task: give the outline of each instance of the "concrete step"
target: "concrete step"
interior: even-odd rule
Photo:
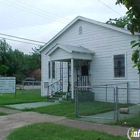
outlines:
[[[61,102],[64,101],[62,100],[67,101],[67,95],[66,94],[68,93],[64,92],[57,92],[51,97],[50,97],[45,101],[52,102]],[[70,96],[68,96],[68,99],[70,99]]]

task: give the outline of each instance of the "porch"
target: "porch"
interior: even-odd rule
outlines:
[[[50,57],[50,83],[48,87],[51,89],[48,91],[52,93],[50,94],[53,94],[58,91],[52,91],[54,90],[53,87],[56,86],[56,88],[60,91],[65,91],[63,90],[64,88],[63,73],[64,69],[63,67],[63,63],[67,63],[67,92],[71,92],[71,98],[74,99],[74,86],[87,86],[91,84],[91,72],[90,67],[93,56],[94,53],[87,49],[81,46],[76,46],[61,44],[57,44],[45,54]],[[57,81],[53,83],[52,81],[53,77],[52,69],[53,67],[53,62],[56,62],[54,61],[60,62],[60,79],[57,79]],[[51,93],[47,93],[49,94]],[[65,88],[66,90],[66,87]]]

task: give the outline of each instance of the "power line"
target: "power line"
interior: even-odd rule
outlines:
[[[31,43],[18,40],[11,39],[7,38],[3,37],[5,38],[1,37],[0,38],[3,39],[13,41],[24,43],[32,45],[34,45],[41,46],[39,44]],[[44,43],[44,45],[45,45],[45,44]]]
[[[39,43],[45,44],[45,42],[38,41],[25,38],[14,36],[6,34],[0,33],[0,35],[2,35],[10,37],[19,39],[29,41]]]
[[[8,16],[4,16],[4,17],[0,15],[1,18],[8,20],[9,23],[13,25],[18,25],[16,23],[18,23],[18,24],[21,23],[21,25],[27,25],[27,26],[33,27],[34,25],[31,24],[36,24],[32,22],[32,23],[29,24],[26,23],[27,20],[25,21],[25,20],[23,20],[21,21],[21,19],[17,17],[11,17],[11,16],[9,17]],[[55,32],[61,29],[59,29],[58,28],[53,28],[53,27],[42,27],[42,25],[37,25],[38,26],[38,29],[43,29],[44,30],[44,29],[49,29],[50,31],[55,31]],[[16,21],[12,19],[16,19]],[[1,22],[3,22],[2,20]],[[15,22],[13,23],[13,21]],[[7,22],[6,22],[7,25]],[[11,21],[12,20],[12,22]],[[18,20],[18,21],[17,20]],[[24,21],[24,22],[23,21]],[[29,22],[28,23],[29,23]],[[15,24],[14,23],[15,23]],[[30,29],[31,30],[31,29]],[[50,29],[51,29],[51,30]],[[35,30],[34,30],[35,31]],[[37,32],[37,31],[36,31]]]
[[[59,17],[67,21],[69,21],[69,19],[63,17],[49,12],[45,10],[39,9],[41,8],[35,7],[33,6],[20,1],[16,0],[18,2],[33,8],[43,12],[46,13],[50,14],[55,17]]]
[[[9,6],[13,8],[14,6],[14,8],[18,8],[19,9],[27,12],[38,16],[41,17],[39,16],[52,20],[54,20],[54,18],[50,17],[47,16],[41,13],[41,14],[38,12],[34,11],[29,8],[22,6],[19,5],[11,2],[5,3],[6,1],[2,2],[0,2],[1,3]],[[57,22],[62,22],[60,23],[66,24],[66,22],[61,20],[57,20]],[[55,19],[55,21],[56,21],[56,20]]]
[[[122,16],[119,12],[116,11],[106,4],[99,0],[98,1],[113,11],[119,15]]]

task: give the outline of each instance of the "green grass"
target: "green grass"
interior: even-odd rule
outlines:
[[[66,103],[62,103],[54,105],[46,106],[39,107],[37,108],[32,108],[29,110],[44,114],[49,114],[59,116],[65,116],[71,118],[75,118],[74,103],[72,102],[67,103],[66,101]]]
[[[15,98],[15,94],[9,93],[11,94],[0,94],[0,106],[5,105],[14,104],[23,103],[34,102],[43,101],[43,100],[47,98],[45,97],[41,97],[40,92],[40,90],[39,89],[36,89],[32,90],[24,90],[24,93],[23,90],[17,90],[16,92],[16,96]]]
[[[46,106],[44,106],[36,108],[24,109],[24,111],[33,111],[44,114],[47,114],[59,116],[64,116],[70,118],[75,118],[75,106],[74,102],[62,102],[62,103],[54,105]],[[105,108],[105,103],[101,102],[84,102],[80,105],[79,106],[79,115],[91,115],[105,112],[113,110],[114,107],[112,103],[107,103]]]
[[[140,115],[137,116],[129,118],[125,118],[116,122],[110,123],[110,124],[114,125],[118,125],[132,127],[139,128],[140,126]],[[124,123],[125,122],[127,123]]]
[[[0,116],[8,115],[6,113],[2,112],[0,112]]]
[[[7,138],[7,140],[98,140],[100,137],[100,140],[127,140],[127,138],[126,137],[116,136],[111,135],[103,132],[94,131],[94,130],[91,131],[87,130],[83,130],[75,128],[65,126],[52,123],[36,123],[38,124],[34,124],[22,127],[11,132]]]
[[[24,103],[35,102],[43,101],[47,98],[45,97],[41,97],[40,92],[40,90],[32,89],[34,90],[25,90],[24,92],[21,90],[17,90],[16,98],[14,94],[0,94],[0,106],[2,106],[12,104]],[[75,117],[75,115],[74,102],[67,102],[65,103],[57,104],[55,105],[45,106],[37,108],[34,108],[24,109],[24,111],[33,111],[44,114],[49,114],[59,116],[63,116],[74,119]],[[79,105],[80,109],[79,110],[79,114],[82,115],[87,115],[96,114],[104,112],[113,110],[114,107],[112,103],[108,103],[107,102],[106,107],[104,102],[85,102],[81,102]],[[139,127],[140,126],[140,122],[139,118],[140,116],[137,117],[128,119],[126,119],[126,118],[121,121],[114,123],[116,125],[123,125],[125,121],[126,123],[127,121],[127,126]],[[119,107],[125,107],[130,106],[133,104],[119,104]],[[0,116],[5,115],[6,115],[5,113],[1,112],[0,111]]]
[[[78,106],[79,106],[79,115],[87,115],[85,116],[90,115],[92,115],[106,112],[111,111],[115,110],[114,109],[114,103],[112,103],[106,102],[108,103],[97,101],[93,101],[95,102],[80,102]],[[119,107],[127,107],[133,105],[131,104],[119,104]]]

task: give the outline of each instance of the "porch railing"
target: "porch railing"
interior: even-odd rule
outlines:
[[[75,83],[74,81],[74,85],[75,87],[84,86],[90,86],[91,84],[91,75],[87,75],[89,76],[83,76],[79,77],[79,78]],[[83,91],[87,91],[87,88],[82,88]]]
[[[48,86],[48,94],[47,95],[51,96],[55,94],[57,92],[59,92],[63,90],[62,87],[63,89],[62,80],[61,79]]]
[[[79,78],[75,83],[74,81],[74,85],[78,87],[79,86],[87,86],[91,85],[91,76],[89,75],[87,76],[83,76],[79,77]]]

